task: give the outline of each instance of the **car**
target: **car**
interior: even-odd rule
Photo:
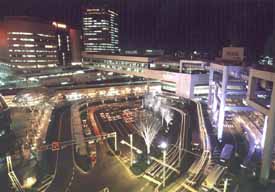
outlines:
[[[95,167],[97,160],[96,145],[95,144],[91,144],[90,147],[90,154],[91,166],[94,167]]]
[[[106,118],[105,114],[101,112],[100,115],[101,118],[104,119]]]
[[[89,128],[85,128],[84,131],[84,135],[87,136],[91,136],[92,134],[91,130]]]
[[[83,119],[82,122],[83,126],[85,124],[87,124],[87,120],[85,119]]]
[[[220,160],[221,162],[226,164],[226,163],[230,161],[233,155],[234,151],[234,146],[231,144],[225,144],[221,152],[220,156]]]

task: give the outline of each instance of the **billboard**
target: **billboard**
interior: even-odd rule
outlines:
[[[240,47],[224,47],[222,53],[222,59],[227,60],[239,61],[243,61],[244,59],[244,48]]]

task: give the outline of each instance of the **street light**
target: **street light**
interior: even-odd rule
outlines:
[[[182,125],[181,126],[180,135],[179,150],[179,158],[178,167],[182,166],[181,165],[182,151],[180,150],[184,147],[181,146],[183,145],[182,140],[185,134],[186,130],[186,113],[183,113],[184,117],[185,118],[181,120],[181,125],[182,123],[184,123],[183,127],[184,131],[183,133],[182,126]]]
[[[164,142],[161,142],[160,146],[159,144],[159,148],[163,149],[163,150],[167,148],[167,146],[168,146],[166,142],[162,141]]]
[[[130,159],[131,157],[130,161],[131,167],[133,164],[133,134],[129,134],[130,140],[130,148],[131,152],[130,150],[131,155],[130,153],[131,156]]]
[[[166,163],[166,154],[167,154],[166,150],[168,145],[167,142],[162,141],[160,145],[158,146],[162,149],[163,155],[163,187],[165,187],[166,177],[166,171],[165,167]]]

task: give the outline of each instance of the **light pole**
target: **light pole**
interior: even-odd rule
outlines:
[[[165,187],[166,177],[166,170],[165,166],[166,162],[166,149],[164,149],[163,152],[163,165],[164,163],[163,170],[163,187]]]
[[[224,187],[223,192],[227,192],[228,178],[226,178],[224,182]]]
[[[179,149],[179,154],[178,167],[182,166],[181,165],[182,151],[180,150],[184,147],[182,147],[183,132],[182,128],[184,128],[185,131],[186,129],[186,113],[183,113],[184,118],[185,119],[181,121],[181,126],[180,134]],[[185,125],[182,126],[182,124],[183,124]]]
[[[130,140],[130,154],[131,152],[130,157],[130,163],[132,167],[133,163],[133,134],[129,134]]]
[[[166,167],[165,169],[166,161],[166,157],[167,153],[166,148],[167,150],[167,144],[166,142],[162,142],[159,147],[162,149],[163,155],[163,187],[165,187],[166,183]]]
[[[87,118],[88,116],[88,109],[89,111],[88,107],[89,105],[87,100],[86,103],[86,112],[87,116],[86,114],[86,119],[89,119]]]
[[[114,136],[115,144],[114,149],[115,147],[115,153],[117,150],[117,134],[118,133],[114,132]]]

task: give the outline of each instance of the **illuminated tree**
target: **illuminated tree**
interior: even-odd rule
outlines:
[[[147,111],[143,111],[143,112],[138,113],[136,122],[134,125],[134,127],[137,132],[144,140],[146,145],[147,155],[151,154],[150,153],[150,148],[152,143],[154,139],[158,133],[162,126],[161,123],[159,119],[153,116],[153,113]]]

